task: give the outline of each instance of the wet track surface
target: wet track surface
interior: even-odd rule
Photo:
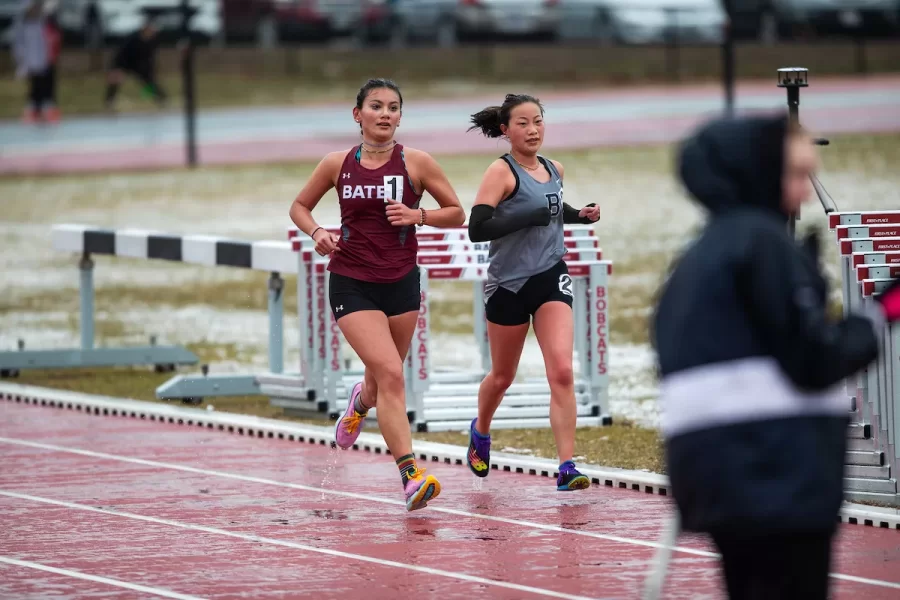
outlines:
[[[50,408],[1,403],[0,416],[0,597],[79,598],[191,597],[212,598],[338,597],[393,598],[637,598],[652,562],[654,547],[670,510],[667,498],[600,486],[570,494],[557,493],[551,479],[496,471],[481,483],[465,467],[432,463],[423,465],[442,482],[444,493],[425,510],[406,513],[397,469],[388,456],[271,439],[257,439],[138,420],[93,416]],[[889,599],[900,595],[900,532],[842,525],[835,565],[835,598]],[[667,578],[666,598],[722,598],[718,564],[704,538],[682,535]],[[149,593],[75,578],[71,573],[92,575],[155,589]],[[34,564],[64,569],[68,574],[42,572]],[[26,561],[30,566],[8,563],[2,559]],[[850,581],[846,576],[878,581]]]

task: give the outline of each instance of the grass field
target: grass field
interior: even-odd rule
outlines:
[[[203,168],[193,172],[178,171],[154,173],[0,179],[0,195],[7,200],[0,229],[0,350],[13,349],[19,337],[31,348],[72,346],[78,342],[76,257],[57,254],[49,247],[50,224],[68,222],[113,227],[139,227],[179,233],[206,233],[248,239],[284,239],[289,204],[313,167],[307,163],[240,168]],[[575,206],[596,201],[602,208],[597,230],[605,256],[616,262],[611,284],[611,411],[622,424],[611,428],[579,430],[577,453],[591,463],[662,471],[657,433],[656,386],[647,329],[651,300],[673,257],[702,222],[702,214],[687,200],[672,175],[672,149],[665,145],[553,154],[566,166],[566,200]],[[97,342],[104,345],[142,343],[154,333],[161,343],[185,344],[199,352],[213,372],[265,369],[267,333],[265,274],[115,258],[97,257]],[[842,209],[900,207],[900,135],[836,137],[824,150],[821,180]],[[434,359],[442,365],[473,368],[477,359],[471,352],[470,289],[464,284],[434,285],[433,323]],[[141,370],[25,372],[21,382],[151,400],[154,388],[168,377]],[[472,156],[440,159],[467,211],[489,157]],[[497,432],[496,446],[532,451],[539,456],[555,456],[549,430]],[[211,399],[216,408],[282,418],[264,399]],[[286,296],[286,365],[298,360],[293,292]],[[536,341],[530,340],[523,357],[519,374],[539,377],[544,371]],[[814,228],[828,234],[824,216],[816,202],[806,208],[798,227],[801,233]],[[337,204],[330,194],[314,212],[321,223],[337,222]],[[833,278],[838,276],[836,246],[827,236],[825,262]],[[431,440],[465,442],[460,433],[424,434]]]
[[[195,86],[196,105],[203,108],[260,107],[315,104],[333,102],[345,104],[356,95],[363,80],[341,81],[311,85],[301,78],[286,76],[265,76],[237,73],[226,74],[213,72],[199,74]],[[105,73],[101,71],[61,75],[58,84],[58,101],[64,116],[100,114],[104,112]],[[404,82],[402,89],[406,97],[451,99],[469,97],[475,91],[502,96],[507,87],[470,83],[450,79],[431,83],[417,82]],[[0,78],[0,119],[20,118],[28,89],[26,80],[18,80],[11,78]],[[142,95],[140,82],[128,77],[120,89],[115,108],[120,113],[143,113],[158,110],[153,101]],[[183,106],[181,76],[176,72],[160,74],[159,83],[169,96],[169,104],[174,107]]]

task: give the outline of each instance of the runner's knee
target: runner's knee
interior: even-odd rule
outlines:
[[[503,369],[504,370],[492,370],[491,373],[494,386],[501,391],[507,390],[513,383],[515,376],[515,371]]]
[[[400,398],[404,390],[404,384],[402,362],[396,361],[376,366],[372,368],[377,391],[384,394],[385,397],[392,398]]]
[[[572,365],[566,361],[560,361],[555,363],[553,362],[548,363],[547,370],[547,374],[548,382],[551,388],[558,387],[570,387],[574,385],[574,375]]]

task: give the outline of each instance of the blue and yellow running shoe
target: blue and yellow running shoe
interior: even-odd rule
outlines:
[[[483,478],[489,474],[490,468],[490,452],[491,440],[490,435],[485,436],[477,432],[475,428],[477,418],[470,423],[469,445],[466,459],[470,470],[477,476]]]
[[[591,483],[589,478],[581,473],[576,469],[573,461],[569,460],[560,465],[559,469],[559,473],[557,481],[557,487],[558,491],[571,491],[589,488]]]

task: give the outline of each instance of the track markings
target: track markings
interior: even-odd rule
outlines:
[[[406,505],[404,501],[359,493],[349,492],[238,474],[189,466],[110,454],[81,449],[10,438],[0,437],[0,443],[30,447],[152,467],[179,471],[286,488],[403,507],[404,515]],[[558,533],[563,533],[652,548],[661,548],[660,543],[561,527],[552,525],[429,505],[427,510],[455,516],[497,522]],[[675,551],[708,558],[719,558],[717,553],[683,547],[674,547]]]
[[[335,490],[232,473],[104,453],[13,438],[0,437],[0,443],[36,448],[153,467],[281,487],[404,507],[405,513],[405,502],[371,495]],[[462,517],[502,523],[534,529],[581,536],[638,546],[658,549],[667,547],[657,542],[641,540],[568,528],[540,523],[440,507],[429,506],[427,510]],[[840,580],[878,587],[900,590],[900,583],[854,576],[831,572],[830,577]],[[708,558],[719,558],[718,553],[678,546],[673,546],[671,551]]]
[[[0,556],[0,563],[62,575],[68,577],[151,594],[161,597],[179,600],[204,600],[196,596],[183,594],[164,589],[136,584],[114,579],[93,575],[72,570],[48,566],[43,564]]]
[[[551,590],[490,579],[427,567],[407,564],[380,558],[306,545],[288,541],[241,533],[200,525],[109,509],[105,509],[69,502],[3,490],[0,490],[0,495],[21,500],[46,504],[77,510],[136,520],[188,530],[229,537],[259,544],[266,544],[290,548],[307,552],[370,563],[385,567],[393,567],[425,574],[445,577],[478,584],[503,588],[553,598],[568,600],[596,600],[588,597],[568,594]]]

